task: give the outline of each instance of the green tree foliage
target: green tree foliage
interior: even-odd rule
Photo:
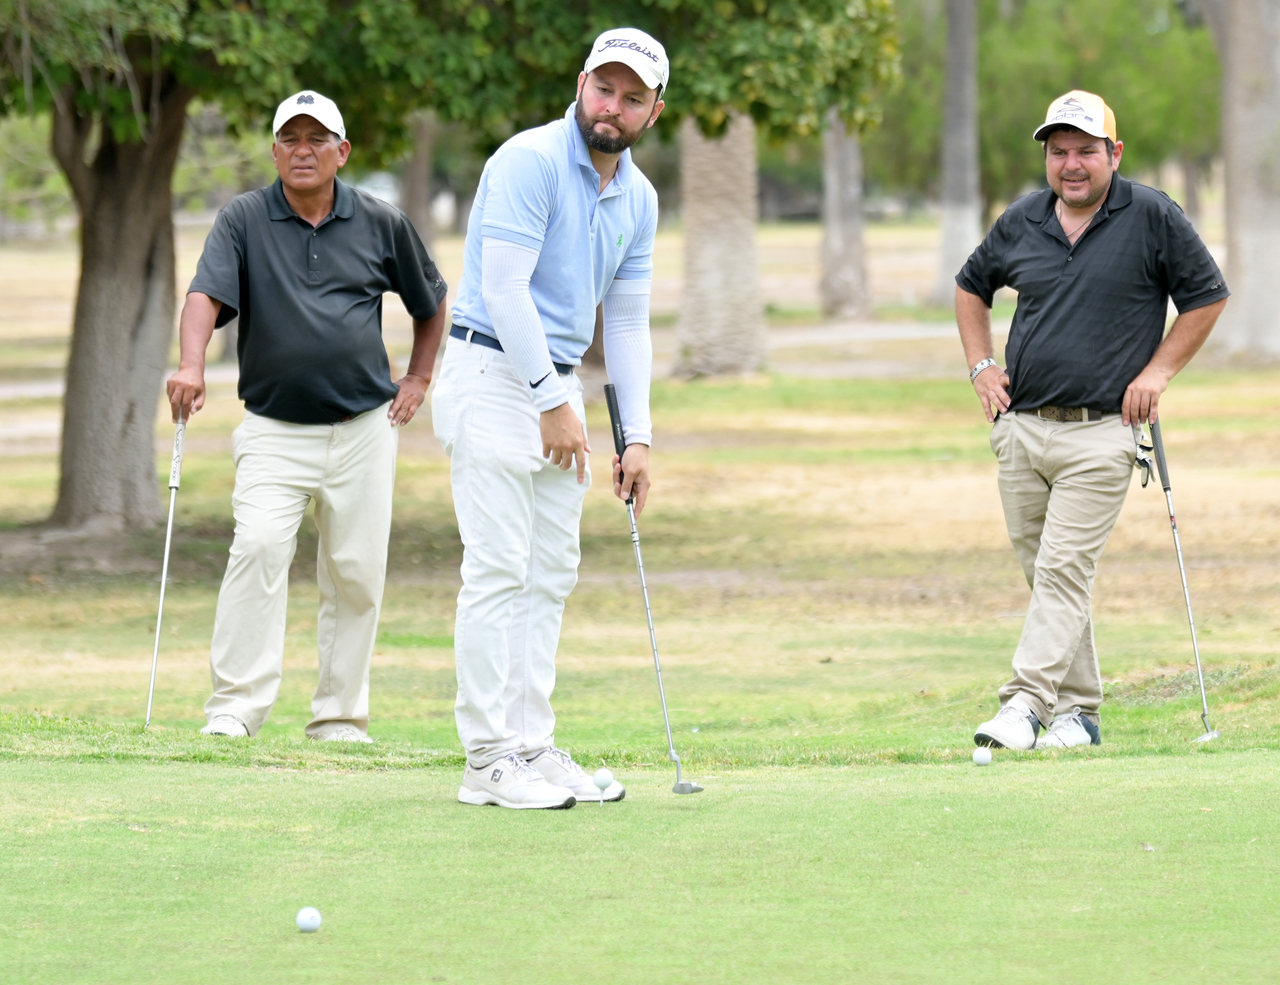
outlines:
[[[1013,199],[1028,185],[1042,181],[1044,157],[1030,136],[1052,98],[1074,87],[1101,93],[1117,113],[1119,135],[1125,143],[1124,170],[1131,174],[1172,159],[1202,160],[1217,152],[1219,65],[1209,34],[1201,25],[1189,26],[1176,0],[984,0],[980,8],[979,75],[982,190],[990,208]],[[886,100],[882,126],[866,138],[867,178],[883,189],[926,195],[936,192],[939,168],[945,26],[940,0],[899,0],[904,83]]]

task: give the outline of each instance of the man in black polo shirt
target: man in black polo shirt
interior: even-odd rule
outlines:
[[[1033,138],[1044,143],[1048,189],[1023,197],[1008,208],[957,276],[957,319],[976,392],[993,427],[990,442],[999,462],[999,486],[1009,534],[1033,592],[1013,664],[1014,677],[1000,689],[1001,710],[976,730],[976,744],[1019,749],[1099,744],[1102,690],[1091,619],[1091,592],[1098,560],[1121,509],[1132,476],[1137,426],[1157,418],[1160,395],[1206,340],[1229,295],[1218,268],[1182,211],[1165,194],[1118,176],[1122,150],[1112,112],[1098,95],[1075,90],[1055,100]],[[1002,370],[992,357],[990,307],[994,292],[1005,285],[1019,292]],[[1180,313],[1166,337],[1164,331],[1169,298]]]
[[[319,538],[317,568],[320,596],[318,631],[320,673],[307,734],[320,740],[368,741],[368,677],[384,582],[399,426],[411,420],[425,395],[442,335],[446,286],[409,221],[398,210],[342,183],[335,176],[350,152],[340,111],[327,97],[307,90],[285,99],[275,115],[273,154],[279,181],[233,199],[216,217],[182,312],[180,368],[167,385],[173,412],[187,419],[204,404],[204,353],[214,330],[239,315],[239,393],[246,406],[245,420],[233,434],[235,535],[219,598],[210,655],[214,693],[206,704],[206,735],[254,736],[268,717],[278,691],[283,661],[288,573],[304,511],[313,499]],[[413,319],[414,343],[407,374],[395,384],[381,334],[382,296],[396,291]]]

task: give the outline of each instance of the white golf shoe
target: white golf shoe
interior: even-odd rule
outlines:
[[[249,737],[249,731],[246,725],[237,718],[230,715],[216,715],[205,727],[200,730],[200,734],[231,737]]]
[[[325,742],[353,742],[371,744],[374,740],[358,730],[354,725],[341,725],[324,734],[312,737]]]
[[[1083,715],[1078,708],[1070,713],[1055,716],[1045,737],[1037,742],[1036,749],[1053,748],[1064,748],[1087,745],[1101,745],[1100,728]]]
[[[578,801],[587,802],[592,801],[617,802],[625,798],[625,787],[615,779],[603,792],[595,785],[593,777],[574,761],[568,753],[555,747],[551,747],[529,760],[530,764],[551,783],[571,790]]]
[[[1028,705],[1015,696],[1009,699],[994,718],[980,725],[976,731],[974,741],[976,745],[1017,750],[1029,750],[1035,747],[1041,726],[1038,718]]]
[[[514,753],[478,769],[467,765],[457,799],[462,803],[480,806],[494,805],[514,809],[561,809],[573,807],[577,801],[571,789],[550,783],[524,759]]]

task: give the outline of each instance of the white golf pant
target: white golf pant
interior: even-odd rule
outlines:
[[[386,416],[389,404],[335,425],[296,425],[246,412],[244,422],[233,432],[235,534],[218,600],[211,654],[213,693],[204,708],[209,719],[224,713],[240,719],[255,735],[271,713],[281,680],[286,625],[288,573],[296,548],[296,536],[309,502],[314,499],[319,542],[317,551],[319,680],[313,699],[308,735],[321,736],[344,724],[367,731],[369,673],[385,579],[398,435]]]
[[[464,551],[455,627],[458,692],[455,711],[459,735],[471,766],[480,768],[512,752],[530,757],[554,744],[555,717],[549,701],[555,684],[555,660],[565,602],[578,580],[580,512],[591,475],[580,486],[575,470],[563,471],[543,457],[539,415],[528,388],[503,352],[450,338],[432,400],[434,431],[450,458],[452,491]],[[574,412],[585,422],[581,382],[573,375],[563,377]]]

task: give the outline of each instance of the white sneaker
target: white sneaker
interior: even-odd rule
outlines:
[[[467,765],[457,799],[462,803],[478,806],[494,805],[514,809],[557,809],[574,807],[576,799],[572,790],[549,782],[527,762],[516,754],[508,755],[480,769]]]
[[[358,730],[354,725],[342,725],[323,735],[315,738],[325,742],[346,742],[373,743],[374,740]]]
[[[1036,748],[1064,748],[1087,745],[1101,745],[1100,728],[1083,715],[1077,708],[1070,713],[1055,716],[1045,737],[1037,743]]]
[[[1035,747],[1041,726],[1037,715],[1015,695],[1002,707],[994,718],[980,725],[975,733],[974,740],[976,745],[1019,750],[1029,750]]]
[[[249,730],[245,724],[233,716],[224,714],[215,716],[205,727],[200,730],[201,734],[231,737],[249,737]]]
[[[528,761],[546,779],[553,784],[570,789],[578,801],[585,802],[592,801],[617,802],[625,798],[625,787],[616,780],[602,792],[595,784],[593,777],[574,761],[568,753],[552,746]]]

